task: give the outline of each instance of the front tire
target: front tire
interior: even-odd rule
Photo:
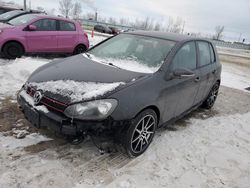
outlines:
[[[218,81],[212,88],[208,96],[204,102],[203,101],[202,107],[207,109],[211,109],[213,106],[217,98],[219,90],[220,85]]]
[[[151,143],[155,134],[155,132],[157,125],[157,116],[155,112],[151,109],[147,109],[142,112],[135,117],[132,121],[130,126],[127,131],[125,135],[124,142],[124,146],[127,152],[130,157],[136,157],[144,153],[147,149]]]
[[[20,58],[24,53],[24,49],[22,45],[16,42],[8,42],[8,43],[4,45],[3,49],[3,53],[6,58],[11,59]]]

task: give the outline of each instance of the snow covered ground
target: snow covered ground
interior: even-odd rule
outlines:
[[[225,86],[241,90],[246,92],[250,92],[244,89],[250,87],[250,68],[243,67],[243,66],[225,63],[224,65],[223,63],[222,74],[222,82],[221,84]]]
[[[218,50],[220,54],[222,54],[226,55],[239,57],[250,58],[250,50],[237,49],[229,48],[221,47],[217,47]]]
[[[8,61],[1,59],[0,60],[0,99],[5,97],[6,96],[15,96],[17,91],[18,91],[25,82],[29,76],[34,70],[43,65],[49,62],[49,60],[45,59],[37,58],[26,57],[18,59],[9,61]]]
[[[0,59],[0,183],[0,187],[19,187],[23,188],[32,187],[59,187],[63,188],[73,187],[77,188],[84,187],[111,187],[115,188],[154,187],[234,187],[247,188],[250,184],[250,157],[250,92],[244,89],[250,86],[250,68],[235,64],[223,63],[222,86],[215,107],[211,110],[203,110],[199,109],[186,118],[175,123],[173,131],[165,130],[158,130],[153,143],[145,154],[135,159],[130,159],[120,152],[101,155],[90,140],[76,146],[69,145],[64,141],[45,132],[26,128],[28,123],[16,107],[15,100],[5,101],[8,96],[14,97],[17,91],[36,68],[51,61],[44,58],[24,57],[19,59],[10,61]],[[96,37],[90,41],[93,45],[106,37]],[[21,139],[16,139],[20,133],[29,133]]]

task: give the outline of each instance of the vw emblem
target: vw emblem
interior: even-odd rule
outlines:
[[[41,92],[40,91],[36,91],[33,97],[34,100],[34,104],[37,105],[39,104],[43,96]]]

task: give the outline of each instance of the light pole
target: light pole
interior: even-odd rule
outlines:
[[[27,10],[26,0],[24,0],[24,10]]]

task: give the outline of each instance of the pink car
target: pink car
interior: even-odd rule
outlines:
[[[10,59],[20,57],[25,53],[64,53],[77,54],[81,53],[85,51],[89,48],[89,42],[88,37],[79,23],[71,20],[58,17],[49,16],[45,15],[33,14],[28,14],[16,18],[10,21],[6,24],[0,24],[0,48],[5,57]]]

